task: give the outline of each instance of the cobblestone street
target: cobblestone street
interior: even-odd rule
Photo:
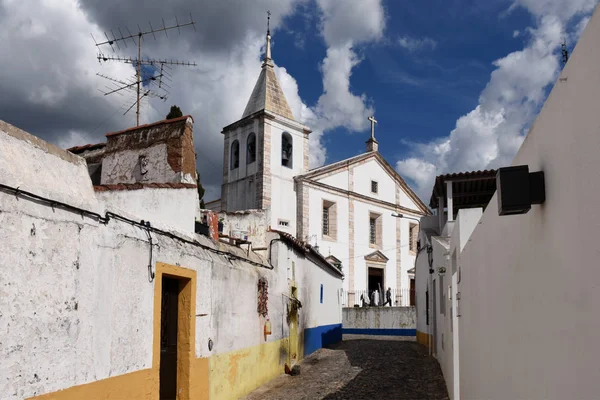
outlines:
[[[426,349],[412,340],[390,337],[374,339],[370,337],[346,335],[343,342],[328,349],[321,349],[305,359],[301,365],[301,374],[297,376],[282,375],[251,393],[245,400],[267,400],[360,399],[380,398],[393,400],[448,399],[445,383],[439,365],[435,359],[428,356]]]

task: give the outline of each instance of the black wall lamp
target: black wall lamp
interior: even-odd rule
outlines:
[[[496,182],[498,206],[498,216],[508,215],[525,214],[530,210],[532,204],[542,204],[545,200],[545,183],[543,171],[530,173],[527,165],[507,167],[497,169]]]

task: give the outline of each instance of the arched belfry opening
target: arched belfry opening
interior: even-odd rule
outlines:
[[[247,140],[247,144],[246,163],[250,164],[256,161],[256,137],[255,133],[250,133]]]
[[[239,142],[238,140],[234,140],[231,147],[231,169],[233,170],[238,168],[239,166]]]
[[[293,140],[291,135],[287,132],[282,132],[281,151],[281,164],[286,167],[291,168],[293,167]]]

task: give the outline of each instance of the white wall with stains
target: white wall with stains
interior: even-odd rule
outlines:
[[[134,190],[116,190],[100,191],[96,193],[97,198],[105,204],[106,208],[118,213],[149,221],[153,224],[157,222],[172,229],[194,233],[194,222],[199,211],[198,188],[180,188],[176,189],[162,188],[144,188]]]
[[[264,319],[257,314],[257,283],[261,276],[269,281],[269,314],[274,328],[266,341],[274,341],[286,337],[285,323],[285,296],[288,292],[288,270],[279,266],[272,270],[230,257],[236,255],[268,266],[267,261],[255,253],[212,241],[206,237],[179,230],[177,235],[200,243],[204,248],[152,233],[152,248],[145,230],[113,218],[105,224],[93,218],[25,198],[0,188],[0,343],[0,399],[17,400],[152,367],[155,281],[150,277],[148,266],[160,262],[195,270],[197,274],[196,309],[196,357],[203,357],[262,344]],[[94,193],[84,160],[0,122],[0,183],[25,190],[104,214],[104,210],[117,211],[118,201],[127,202],[125,196],[109,200]],[[186,207],[169,196],[177,196],[181,189],[174,189],[156,204],[156,214],[150,220],[156,228],[165,229],[178,225],[156,217],[161,204],[172,208]],[[301,266],[305,275],[310,277],[316,265],[304,261]],[[126,216],[131,218],[134,208],[129,203]],[[143,195],[138,200],[133,194],[143,213]],[[217,254],[205,248],[219,249],[227,254]],[[208,347],[209,338],[215,343],[211,352]],[[193,224],[195,211],[189,211]],[[173,216],[186,219],[186,213]]]

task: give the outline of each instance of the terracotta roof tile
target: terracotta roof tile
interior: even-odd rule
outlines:
[[[197,188],[196,184],[180,183],[140,183],[128,184],[122,183],[120,184],[94,185],[94,190],[99,192],[108,191],[135,190],[147,188],[156,188],[179,189],[186,189]]]
[[[192,118],[192,122],[194,121],[192,115],[187,115],[171,119],[167,119],[148,124],[138,126],[115,132],[108,133],[104,136],[108,137],[117,135],[131,132],[152,127],[163,124],[169,124],[186,120],[189,118]]]
[[[328,259],[314,248],[314,247],[307,243],[298,239],[289,233],[273,229],[270,229],[270,233],[271,232],[279,234],[283,241],[289,244],[296,249],[306,254],[310,253],[314,255],[318,258],[333,271],[337,273],[339,276],[343,276],[343,274],[337,267],[333,266]]]

